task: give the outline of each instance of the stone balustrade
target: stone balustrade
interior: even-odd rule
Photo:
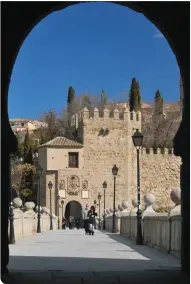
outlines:
[[[157,248],[175,256],[180,257],[181,243],[181,220],[180,189],[173,189],[170,194],[171,200],[176,204],[168,212],[162,213],[158,213],[153,209],[156,208],[154,193],[149,193],[144,196],[145,208],[142,215],[142,228],[143,240],[144,244]],[[137,230],[137,217],[136,213],[137,209],[137,203],[135,198],[134,198],[131,205],[128,201],[123,201],[121,205],[118,205],[118,210],[116,210],[115,227],[115,232],[120,234],[129,239],[136,240]],[[106,209],[106,231],[112,231],[113,209]]]
[[[15,239],[16,241],[20,239],[34,235],[37,233],[37,207],[35,213],[34,209],[35,205],[33,202],[25,202],[24,207],[25,211],[20,210],[21,205],[22,207],[22,202],[19,198],[15,198],[13,201],[13,205],[14,207],[13,211],[14,215],[14,227]],[[45,232],[50,230],[50,210],[44,207],[40,208],[41,212],[40,225],[41,223],[41,232]],[[56,230],[58,226],[57,223],[58,223],[58,219],[54,214],[52,215],[53,219],[53,230]],[[8,231],[10,234],[10,229]],[[10,222],[9,225],[10,227]]]

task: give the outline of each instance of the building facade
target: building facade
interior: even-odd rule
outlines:
[[[114,179],[112,173],[112,168],[115,163],[119,169],[116,179],[116,205],[120,204],[123,200],[131,202],[132,199],[136,197],[137,187],[137,167],[136,150],[132,141],[132,136],[136,129],[141,130],[141,113],[130,112],[127,108],[119,118],[119,110],[114,110],[113,117],[109,117],[109,111],[105,108],[102,117],[96,108],[91,118],[89,111],[85,108],[79,113],[73,116],[71,120],[71,127],[73,135],[73,139],[68,139],[64,137],[58,137],[39,147],[39,163],[43,169],[43,173],[41,177],[41,205],[50,208],[50,196],[51,194],[52,207],[53,213],[58,214],[59,202],[57,199],[58,194],[64,201],[64,210],[70,201],[78,201],[83,208],[88,203],[89,205],[98,204],[98,194],[101,193],[101,213],[103,213],[104,193],[103,186],[103,182],[107,181],[106,198],[106,208],[111,208],[113,203]],[[180,160],[171,153],[162,153],[158,150],[157,154],[152,154],[152,149],[148,155],[143,149],[144,154],[141,154],[141,183],[144,187],[141,187],[142,196],[150,191],[154,193],[160,206],[164,203],[161,197],[169,195],[170,190],[174,187],[179,187],[179,180]],[[53,184],[52,191],[47,187],[50,180]],[[170,200],[166,200],[165,205],[169,204]],[[162,176],[158,174],[158,170],[162,172]],[[62,211],[60,207],[60,215]]]

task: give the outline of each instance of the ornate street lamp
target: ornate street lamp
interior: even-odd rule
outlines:
[[[99,230],[100,228],[100,206],[101,194],[99,192],[98,196],[98,200],[99,204],[98,202],[99,206]]]
[[[37,222],[37,233],[41,233],[41,229],[40,218],[41,217],[40,210],[40,194],[41,196],[40,191],[40,178],[43,170],[40,165],[39,163],[36,170],[37,174],[38,180],[38,207]]]
[[[103,230],[105,230],[105,197],[107,185],[107,182],[105,181],[103,182],[104,196],[104,208],[103,221]]]
[[[51,181],[49,181],[48,186],[48,187],[50,191],[50,230],[53,230],[52,215],[52,197],[51,192],[53,185]]]
[[[58,231],[60,228],[60,218],[59,213],[60,209],[59,200],[60,202],[60,197],[61,196],[57,195],[58,209]]]
[[[136,131],[133,135],[132,138],[135,148],[136,146],[137,154],[137,202],[138,206],[137,213],[137,229],[136,244],[139,245],[143,245],[142,228],[142,212],[140,208],[140,160],[139,162],[140,149],[142,145],[143,141],[143,135],[140,131],[139,133],[139,129],[136,129]]]
[[[61,200],[62,213],[62,220],[63,218],[63,212],[64,200]],[[63,224],[62,227],[63,229]]]
[[[112,173],[114,177],[114,190],[113,205],[113,221],[112,232],[115,233],[115,220],[116,216],[115,211],[115,199],[116,183],[116,177],[118,173],[118,169],[116,165],[114,165],[112,169]]]

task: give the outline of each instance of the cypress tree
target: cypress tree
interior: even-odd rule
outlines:
[[[105,90],[102,90],[101,95],[101,104],[103,107],[106,103],[107,105],[107,96],[105,92],[103,91]]]
[[[33,150],[31,145],[30,144],[29,150],[27,154],[24,159],[24,163],[27,163],[33,165]]]
[[[33,155],[32,142],[30,137],[29,134],[28,129],[27,132],[25,136],[24,143],[24,158],[23,163],[33,164]],[[33,181],[32,176],[32,170],[27,176],[23,176],[22,178],[23,182],[23,188],[32,188]]]
[[[163,99],[159,90],[157,90],[155,94],[155,114],[160,115],[158,114],[163,114]]]
[[[68,90],[68,98],[67,102],[68,106],[68,111],[69,115],[71,115],[73,111],[72,112],[72,108],[74,101],[74,99],[75,91],[71,85]]]
[[[132,81],[129,95],[129,99],[130,111],[139,111],[141,108],[141,100],[140,89],[139,82],[135,79],[137,78],[133,78]]]
[[[28,130],[27,130],[24,141],[24,163],[26,163],[26,160],[30,150],[31,145],[31,141]]]
[[[88,95],[85,95],[83,99],[83,103],[84,107],[87,107],[89,109],[91,106],[91,102]]]

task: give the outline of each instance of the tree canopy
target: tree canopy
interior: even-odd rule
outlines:
[[[129,99],[130,111],[140,111],[141,109],[141,100],[140,89],[139,82],[135,79],[137,78],[133,78],[132,81],[130,90],[129,95]]]

